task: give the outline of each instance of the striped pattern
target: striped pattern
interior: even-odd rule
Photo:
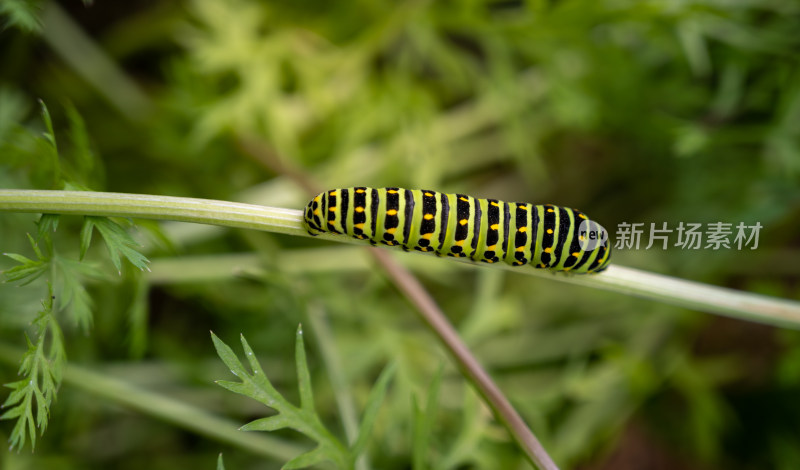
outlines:
[[[593,273],[605,269],[609,262],[610,248],[607,242],[589,250],[582,250],[580,225],[584,220],[589,231],[605,230],[578,210],[551,205],[536,205],[475,198],[459,194],[447,194],[426,190],[356,187],[329,190],[314,197],[305,208],[304,219],[308,232],[312,235],[327,232],[343,234],[368,241],[374,245],[380,244],[399,247],[406,251],[414,250],[433,253],[439,256],[461,257],[485,263],[503,262],[516,266],[531,264],[538,268],[579,273]]]

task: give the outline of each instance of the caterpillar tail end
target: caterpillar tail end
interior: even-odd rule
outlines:
[[[325,218],[322,211],[322,203],[326,193],[321,193],[314,197],[307,205],[304,211],[304,224],[306,229],[311,236],[316,236],[327,231],[322,227],[325,227]]]

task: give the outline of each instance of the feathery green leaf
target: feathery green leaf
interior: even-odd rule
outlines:
[[[33,449],[36,441],[36,427],[42,435],[46,429],[50,413],[50,407],[55,398],[56,392],[61,382],[63,370],[66,361],[61,330],[53,315],[52,288],[51,295],[43,304],[43,308],[35,320],[36,334],[34,343],[26,336],[28,348],[21,361],[19,373],[25,378],[5,385],[13,390],[3,404],[3,408],[11,407],[2,415],[0,419],[17,419],[10,436],[11,448],[22,449],[29,438]]]
[[[291,421],[287,419],[284,415],[276,415],[265,418],[257,419],[241,427],[240,430],[247,431],[273,431],[289,427],[291,427]]]
[[[299,327],[296,337],[296,356],[298,368],[299,385],[301,389],[301,401],[306,400],[305,407],[298,407],[292,404],[273,387],[244,336],[240,337],[244,352],[252,372],[248,372],[231,348],[212,332],[212,340],[219,356],[232,372],[242,382],[218,381],[219,385],[231,391],[248,396],[277,411],[276,415],[256,420],[241,427],[245,431],[272,431],[285,428],[291,428],[307,436],[317,442],[318,446],[312,451],[290,460],[283,468],[303,468],[327,460],[334,462],[340,468],[352,468],[352,461],[346,449],[323,425],[312,404],[313,398],[302,339],[302,331]]]
[[[2,29],[13,26],[28,32],[39,32],[41,29],[41,22],[38,16],[40,12],[39,2],[28,0],[3,0],[0,4],[0,17],[5,17],[2,25]]]
[[[73,104],[68,102],[64,106],[69,125],[69,133],[70,141],[72,145],[69,154],[74,158],[70,159],[73,164],[70,174],[71,179],[80,182],[84,185],[89,186],[93,170],[98,161],[91,149],[90,138],[86,129],[86,124],[82,117]]]
[[[52,263],[54,268],[52,281],[55,286],[58,311],[64,310],[72,323],[87,333],[93,323],[93,317],[92,313],[93,301],[83,283],[86,279],[101,279],[101,272],[93,266],[57,255],[53,259]]]
[[[313,393],[304,345],[302,325],[299,325],[296,332],[295,351],[295,356],[301,404],[301,409],[312,414],[316,414],[313,398]]]
[[[38,231],[37,240],[45,239],[51,233],[56,232],[60,218],[60,215],[56,214],[42,214],[40,218],[37,222]]]
[[[326,450],[321,444],[320,446],[308,452],[302,454],[292,459],[284,465],[282,467],[283,470],[306,468],[310,467],[314,465],[330,459],[329,458]]]
[[[96,228],[103,238],[106,245],[113,264],[120,273],[122,268],[121,260],[121,256],[125,258],[133,265],[142,270],[148,269],[147,264],[150,261],[138,250],[139,246],[127,232],[117,223],[106,217],[90,216],[84,217],[84,225],[81,232],[81,257],[84,256],[91,242],[92,228]]]
[[[47,271],[50,266],[50,256],[45,257],[39,247],[37,243],[29,233],[28,240],[37,256],[35,261],[20,254],[12,253],[5,253],[6,256],[16,261],[21,264],[2,272],[6,282],[18,282],[22,285],[26,285],[34,281]]]

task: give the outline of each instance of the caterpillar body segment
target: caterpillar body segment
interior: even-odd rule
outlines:
[[[354,187],[328,190],[314,197],[307,205],[304,214],[305,225],[311,235],[329,232],[344,234],[373,244],[431,253],[441,256],[464,257],[478,262],[491,263],[503,262],[515,266],[530,264],[538,268],[582,274],[602,271],[609,264],[610,248],[606,230],[577,210],[553,205],[539,205],[475,198],[466,195],[414,189]]]

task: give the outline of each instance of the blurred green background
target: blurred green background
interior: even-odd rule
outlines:
[[[308,197],[285,172],[302,172],[322,186],[403,186],[581,208],[612,232],[621,222],[676,226],[681,222],[762,224],[758,250],[615,249],[613,263],[790,299],[800,295],[800,1],[618,0],[263,2],[246,0],[46,2],[0,1],[0,9],[0,187],[53,189],[53,166],[35,139],[44,129],[36,99],[44,100],[53,116],[63,168],[73,180],[94,190],[211,198],[301,209]],[[358,248],[275,235],[180,224],[143,224],[137,232],[153,262],[152,273],[116,275],[102,248],[93,248],[86,262],[100,263],[109,274],[105,282],[85,281],[93,300],[94,325],[88,335],[64,321],[68,359],[244,424],[269,412],[254,402],[217,388],[212,381],[230,378],[208,339],[210,329],[231,345],[244,332],[280,391],[296,399],[293,357],[294,331],[300,321],[314,330],[307,340],[318,407],[330,428],[342,434],[324,349],[327,337],[360,410],[379,371],[392,359],[400,366],[369,448],[374,468],[411,469],[412,395],[423,403],[435,371],[444,363],[445,377],[427,458],[428,468],[528,468],[524,458],[471,391],[409,306]],[[620,295],[424,257],[397,255],[414,269],[562,469],[800,469],[800,337],[797,333],[693,312]],[[221,451],[229,469],[278,468],[282,465],[63,385],[49,425],[34,454],[2,452],[2,468],[211,468]],[[18,348],[47,288],[37,283],[24,287],[0,285],[0,341]],[[0,252],[31,253],[24,233],[35,231],[35,214],[0,214]],[[56,239],[61,251],[77,257],[79,217],[63,217]],[[16,365],[2,364],[2,382],[16,380]],[[279,432],[279,437],[309,444],[294,432]],[[9,435],[13,423],[0,421],[0,437]]]

